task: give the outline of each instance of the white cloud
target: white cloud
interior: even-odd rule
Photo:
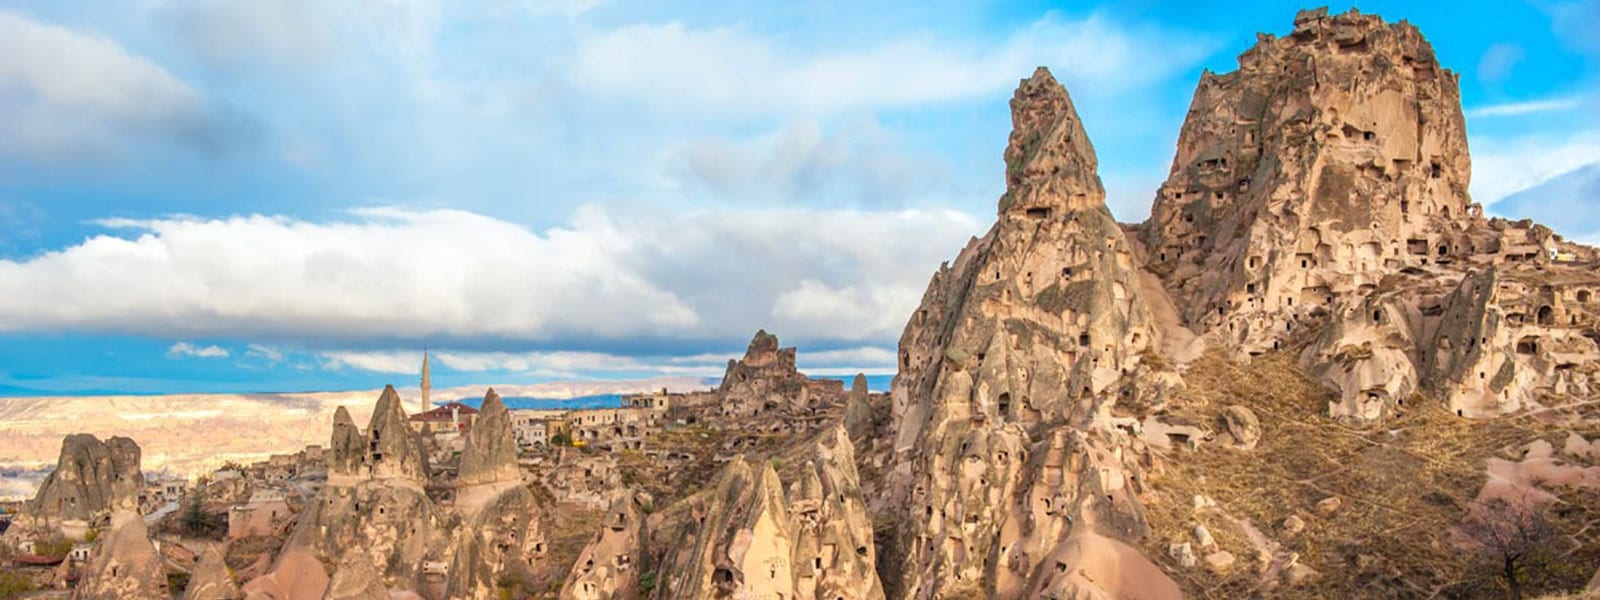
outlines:
[[[1523,58],[1525,53],[1520,45],[1507,42],[1500,42],[1492,45],[1485,51],[1478,64],[1478,78],[1483,82],[1493,84],[1501,83],[1511,76],[1516,66]]]
[[[579,210],[568,225],[537,233],[512,223],[462,211],[361,210],[340,221],[312,222],[269,216],[103,221],[118,231],[23,261],[0,260],[0,330],[114,332],[175,337],[259,336],[327,342],[472,339],[519,340],[557,344],[686,339],[741,339],[760,326],[810,340],[894,340],[938,262],[953,255],[980,225],[963,213],[931,211],[709,210],[674,214],[637,206],[626,210],[591,205]],[[336,355],[333,362],[379,371],[416,363],[412,355],[385,365],[370,356]],[[827,315],[826,306],[865,307],[873,312],[865,318],[849,310]]]
[[[1487,207],[1516,192],[1531,188],[1555,177],[1600,160],[1600,129],[1580,129],[1575,131],[1555,133],[1539,133],[1509,138],[1495,137],[1474,137],[1470,139],[1473,173],[1471,188],[1473,199]]]
[[[177,342],[168,348],[167,355],[173,358],[187,357],[204,358],[225,358],[229,356],[229,352],[225,349],[215,345],[205,346],[196,346],[186,342]]]
[[[857,340],[878,338],[884,332],[903,327],[911,309],[915,307],[924,292],[922,288],[910,285],[890,286],[876,285],[835,287],[816,280],[807,279],[800,282],[798,286],[776,297],[772,315],[795,331],[809,331],[820,327],[838,331],[841,339]]]
[[[286,352],[278,348],[254,343],[250,343],[247,347],[246,355],[255,358],[260,358],[270,363],[275,363],[282,362],[287,356]]]
[[[1138,31],[1098,15],[1071,21],[1049,16],[993,46],[966,45],[928,36],[910,35],[891,37],[873,46],[812,53],[796,52],[744,29],[734,27],[694,28],[678,22],[656,25],[632,25],[582,38],[570,69],[576,82],[594,92],[631,97],[666,110],[750,114],[792,113],[813,114],[959,100],[1007,91],[1038,65],[1051,65],[1073,88],[1113,95],[1172,75],[1207,53],[1209,45],[1173,32]]]
[[[744,203],[766,201],[801,201],[813,205],[832,201],[890,207],[926,188],[932,181],[923,175],[936,160],[929,158],[912,159],[898,142],[876,119],[866,118],[826,131],[816,120],[800,119],[777,131],[747,139],[702,138],[669,150],[669,176],[693,191],[704,191]]]
[[[1566,97],[1500,104],[1485,106],[1467,110],[1465,114],[1470,118],[1480,118],[1510,116],[1519,116],[1542,113],[1572,111],[1583,105],[1583,97]]]
[[[12,154],[24,159],[59,158],[124,151],[132,139],[166,139],[207,151],[217,151],[223,133],[209,113],[200,94],[157,64],[129,53],[109,38],[36,22],[0,9],[0,79],[0,105],[6,117],[0,120],[0,154]]]

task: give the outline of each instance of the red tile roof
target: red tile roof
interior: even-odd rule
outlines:
[[[63,562],[64,558],[57,558],[33,554],[24,554],[15,557],[13,560],[17,565],[27,567],[45,567],[58,565]]]
[[[459,411],[460,415],[464,416],[477,414],[479,410],[470,406],[457,402],[451,402],[433,409],[410,417],[410,421],[448,421],[452,419],[452,411]]]

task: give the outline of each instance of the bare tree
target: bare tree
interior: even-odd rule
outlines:
[[[1536,501],[1525,497],[1514,500],[1497,498],[1472,506],[1460,530],[1478,550],[1482,558],[1499,570],[1509,590],[1511,599],[1523,599],[1522,587],[1523,575],[1531,566],[1544,564],[1559,555],[1560,530],[1552,523]]]

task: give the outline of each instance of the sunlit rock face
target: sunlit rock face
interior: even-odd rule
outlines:
[[[1132,246],[1106,208],[1093,148],[1066,90],[1043,68],[1020,84],[1011,103],[1014,130],[1005,153],[1007,190],[999,203],[997,224],[936,273],[900,341],[900,371],[893,384],[894,456],[888,505],[896,532],[880,569],[891,598],[1034,597],[1040,594],[1115,594],[1115,583],[1074,579],[1083,540],[1137,539],[1147,533],[1139,497],[1145,492],[1139,460],[1144,446],[1128,431],[1114,426],[1118,410],[1157,410],[1182,383],[1173,373],[1153,365],[1158,339]],[[1161,589],[1176,593],[1176,587],[1151,565]],[[1115,555],[1145,566],[1149,563],[1132,550]]]
[[[110,529],[101,536],[82,571],[84,576],[76,588],[74,597],[85,600],[164,600],[172,597],[168,589],[167,571],[164,561],[151,540],[143,519],[136,511],[118,509],[112,517]]]
[[[1472,172],[1456,74],[1439,66],[1432,47],[1414,26],[1352,11],[1334,16],[1321,9],[1299,13],[1289,36],[1262,35],[1231,74],[1203,74],[1183,128],[1169,178],[1157,194],[1151,219],[1139,228],[1150,270],[1158,274],[1181,310],[1185,324],[1241,358],[1296,347],[1303,365],[1339,394],[1328,410],[1332,416],[1365,423],[1395,414],[1407,397],[1429,385],[1441,389],[1464,415],[1498,414],[1524,408],[1538,389],[1571,388],[1575,378],[1525,360],[1503,360],[1515,353],[1515,343],[1481,334],[1466,336],[1469,317],[1488,310],[1487,288],[1451,295],[1458,282],[1481,279],[1485,269],[1574,271],[1555,280],[1586,279],[1573,265],[1593,259],[1593,249],[1567,244],[1539,225],[1485,219],[1466,193]],[[1465,352],[1482,352],[1483,371],[1512,365],[1494,386],[1461,378]],[[1572,331],[1546,333],[1560,339],[1578,338],[1583,320],[1543,323]],[[1448,337],[1445,361],[1428,344]],[[1454,316],[1441,334],[1440,315],[1448,302]],[[1581,285],[1563,294],[1574,305]]]
[[[786,490],[772,462],[755,465],[740,457],[725,467],[714,488],[683,501],[651,535],[658,560],[659,598],[802,598],[824,600],[873,600],[885,598],[877,572],[873,528],[861,493],[854,450],[845,427],[837,425],[822,431],[808,450],[806,463],[794,466],[794,476]],[[618,550],[601,551],[601,545],[632,539],[627,526],[612,535],[602,533],[573,572],[597,574],[608,554],[614,561]],[[564,596],[576,598],[620,598],[620,592],[591,595],[607,588],[603,578],[585,592]]]
[[[391,386],[381,394],[365,433],[355,426],[346,410],[336,411],[329,449],[329,479],[303,511],[271,571],[243,586],[248,598],[363,598],[376,596],[479,599],[496,598],[507,580],[529,581],[547,551],[542,527],[546,514],[522,479],[509,413],[494,390],[488,390],[474,428],[468,435],[455,478],[442,480],[433,473],[418,435],[409,427],[399,396]],[[431,498],[428,487],[451,490],[446,500]]]
[[[499,582],[505,575],[515,575],[524,580],[531,579],[532,569],[540,564],[544,554],[545,540],[542,534],[542,510],[521,479],[510,415],[499,397],[491,388],[485,397],[461,461],[454,518],[446,530],[453,530],[450,549],[453,557],[447,585],[448,598],[494,599],[500,588]]]

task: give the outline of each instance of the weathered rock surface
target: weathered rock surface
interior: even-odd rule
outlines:
[[[205,548],[198,564],[192,572],[183,596],[184,600],[240,600],[245,596],[231,575],[222,554],[216,546]]]
[[[607,600],[638,597],[638,592],[646,524],[641,515],[635,493],[624,492],[617,495],[606,512],[601,530],[580,554],[567,581],[560,592],[560,598],[574,600]]]
[[[844,421],[847,430],[852,440],[858,441],[867,439],[873,433],[873,429],[876,419],[869,398],[868,384],[865,375],[858,373],[853,380],[846,402]]]
[[[546,551],[542,525],[545,515],[530,489],[523,483],[510,416],[497,394],[489,389],[473,429],[469,432],[454,479],[443,479],[451,493],[430,498],[429,487],[441,485],[427,461],[421,438],[409,427],[400,398],[391,385],[380,396],[366,432],[359,430],[344,410],[336,412],[330,449],[328,481],[301,513],[272,570],[243,587],[250,598],[397,598],[408,597],[488,599],[533,580],[532,571],[540,565]]]
[[[455,514],[460,524],[454,531],[451,547],[453,556],[446,590],[450,598],[490,599],[499,594],[501,578],[510,574],[521,580],[531,579],[531,569],[543,559],[544,539],[540,525],[541,511],[531,492],[522,484],[510,417],[499,397],[491,388],[485,396],[480,413],[461,458]]]
[[[727,466],[714,489],[688,499],[674,509],[678,515],[664,522],[665,529],[651,532],[660,552],[660,598],[770,597],[832,599],[879,599],[885,597],[876,570],[873,531],[860,490],[853,447],[843,426],[834,426],[819,435],[809,463],[800,466],[798,481],[786,492],[772,463],[755,466],[739,457]],[[666,546],[678,540],[693,540],[692,544]]]
[[[762,330],[756,333],[742,359],[730,360],[718,390],[722,397],[724,415],[737,418],[750,417],[773,412],[782,407],[794,405],[802,406],[807,402],[808,379],[796,369],[796,348],[780,348],[777,336]]]
[[[517,464],[517,447],[512,431],[510,417],[498,394],[491,387],[486,394],[473,429],[468,438],[467,446],[461,457],[458,479],[459,485],[473,485],[503,482],[518,482],[521,477]]]
[[[56,470],[46,478],[34,498],[26,507],[27,517],[41,527],[59,526],[66,521],[74,521],[86,526],[103,526],[115,510],[138,511],[144,480],[140,469],[141,449],[132,439],[116,436],[103,442],[92,434],[74,434],[63,439]]]
[[[391,384],[383,391],[374,410],[367,432],[370,451],[367,455],[367,467],[374,478],[400,478],[421,482],[428,480],[429,469],[421,441],[410,427],[399,395]]]
[[[117,510],[112,516],[110,529],[101,536],[83,569],[83,577],[75,591],[74,597],[83,600],[131,600],[172,598],[168,589],[167,572],[162,558],[149,538],[149,533],[141,516],[133,510]]]
[[[328,455],[330,476],[359,476],[364,474],[366,458],[369,450],[366,437],[355,423],[349,412],[343,405],[336,409]]]
[[[1242,356],[1283,349],[1303,331],[1316,331],[1300,362],[1340,394],[1329,414],[1357,421],[1377,421],[1396,414],[1407,397],[1427,385],[1442,392],[1463,416],[1485,416],[1518,410],[1543,397],[1592,397],[1596,374],[1580,365],[1597,351],[1592,333],[1597,313],[1591,297],[1600,283],[1593,249],[1567,244],[1541,226],[1485,219],[1467,194],[1471,170],[1456,74],[1439,66],[1432,47],[1412,25],[1354,12],[1332,15],[1321,9],[1298,14],[1293,32],[1282,39],[1264,33],[1231,74],[1204,73],[1183,128],[1170,176],[1158,194],[1150,221],[1141,226],[1150,265],[1176,300],[1186,324]]]
[[[1139,455],[1143,446],[1119,421],[1137,430],[1137,418],[1116,411],[1158,412],[1181,383],[1175,374],[1154,365],[1158,331],[1142,295],[1141,274],[1128,241],[1106,208],[1093,148],[1065,89],[1043,68],[1020,85],[1011,103],[1014,129],[1005,155],[1007,182],[996,225],[936,274],[900,341],[900,370],[892,389],[895,436],[891,496],[882,500],[892,514],[897,534],[882,572],[898,579],[884,582],[894,598],[1092,596],[1116,595],[1115,582],[1080,577],[1088,561],[1114,572],[1154,574],[1159,589],[1176,593],[1176,587],[1136,551],[1110,538],[1137,539],[1147,533],[1139,496],[1144,493]],[[1090,547],[1115,549],[1104,557],[1083,554]]]

